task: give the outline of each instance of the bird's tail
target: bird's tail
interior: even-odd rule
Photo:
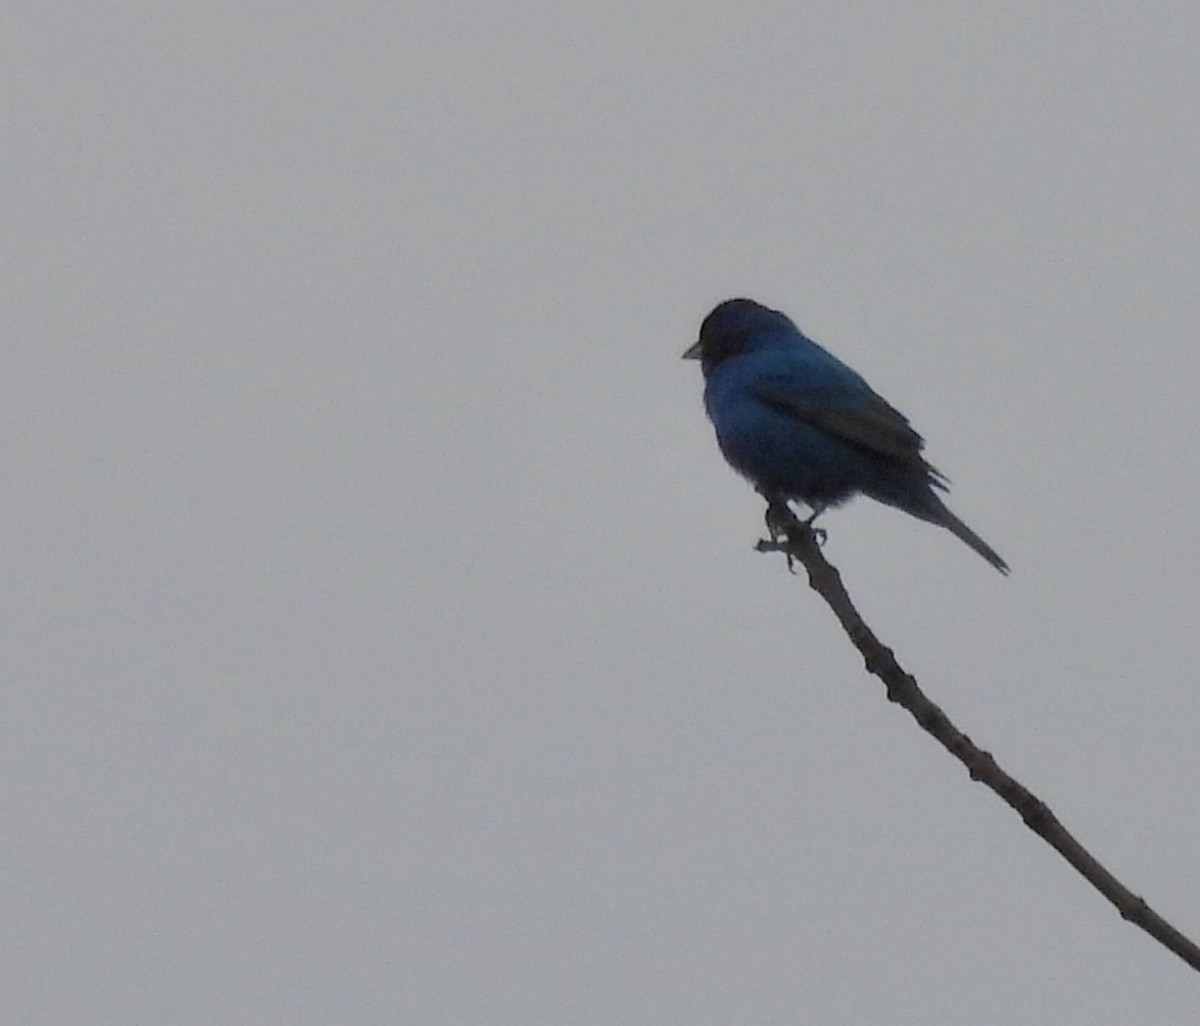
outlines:
[[[932,500],[925,518],[946,528],[970,547],[1003,574],[1007,575],[1010,571],[1008,565],[991,547],[952,512],[937,496],[930,492],[928,498]]]

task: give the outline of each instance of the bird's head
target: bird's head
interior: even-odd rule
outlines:
[[[715,365],[725,359],[771,345],[779,341],[794,339],[798,329],[786,315],[746,298],[735,298],[720,303],[707,315],[702,323],[698,340],[682,356],[688,359],[699,359],[706,374]]]

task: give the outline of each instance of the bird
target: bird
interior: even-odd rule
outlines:
[[[905,416],[873,390],[863,377],[807,336],[784,314],[745,297],[721,301],[702,321],[698,339],[682,356],[699,360],[705,381],[704,404],[723,456],[768,500],[768,524],[772,509],[795,499],[813,509],[808,524],[826,510],[861,494],[949,530],[1004,575],[1010,571],[1007,562],[949,509],[937,492],[947,490],[948,480],[922,456],[924,442]]]

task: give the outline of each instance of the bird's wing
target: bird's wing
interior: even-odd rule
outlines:
[[[798,389],[788,380],[766,378],[758,381],[753,387],[756,397],[766,404],[851,444],[929,474],[940,483],[942,477],[920,454],[925,442],[902,414],[864,384],[863,390],[848,394],[842,389]]]

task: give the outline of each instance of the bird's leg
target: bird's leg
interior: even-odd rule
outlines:
[[[772,542],[777,542],[780,537],[786,536],[788,523],[792,520],[793,516],[785,500],[775,495],[762,493],[767,502],[767,507],[765,513],[765,523]]]
[[[823,546],[827,537],[827,532],[823,529],[812,526],[815,519],[823,513],[828,508],[828,504],[824,503],[817,503],[812,506],[813,511],[810,515],[803,523],[812,531],[815,541],[818,546]]]
[[[812,506],[812,512],[807,519],[800,521],[787,503],[786,499],[777,494],[759,490],[767,504],[765,515],[765,523],[770,536],[769,540],[760,541],[756,547],[760,551],[783,551],[787,557],[789,570],[794,573],[795,558],[789,545],[791,540],[790,531],[798,526],[808,531],[817,546],[823,546],[827,537],[826,530],[813,526],[813,521],[829,507],[827,503],[816,504]]]
[[[759,551],[765,551],[769,548],[778,551],[782,549],[786,556],[789,572],[796,573],[794,568],[795,558],[786,544],[780,544],[779,538],[787,539],[789,527],[797,522],[795,516],[788,506],[786,500],[775,494],[761,492],[767,503],[765,514],[765,523],[770,536],[770,542],[759,542]]]

